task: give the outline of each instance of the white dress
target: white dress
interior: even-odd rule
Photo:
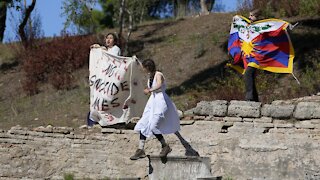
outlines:
[[[108,49],[107,47],[107,52],[113,55],[120,56],[121,55],[121,51],[119,47],[116,45],[112,46],[114,47]]]
[[[134,129],[136,131],[140,131],[144,136],[149,137],[155,134],[170,134],[180,130],[180,121],[176,107],[167,94],[165,93],[166,87],[165,80],[161,86],[161,92],[159,88],[159,90],[152,92],[148,100],[141,118],[136,125]],[[154,77],[153,81],[152,86],[156,86],[156,78]],[[162,73],[157,71],[155,75],[159,74],[164,77]],[[149,80],[148,85],[149,87]]]

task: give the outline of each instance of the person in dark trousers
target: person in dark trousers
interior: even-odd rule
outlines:
[[[245,100],[248,101],[254,101],[259,102],[258,93],[256,87],[255,80],[256,72],[256,68],[249,66],[248,66],[244,74],[245,88],[246,93],[245,94]],[[260,15],[260,11],[257,9],[250,12],[249,21],[250,19],[251,23],[257,20],[258,20],[258,16]]]
[[[246,70],[244,75],[245,85],[245,92],[246,90],[245,96],[245,100],[248,101],[254,101],[259,102],[259,100],[257,91],[255,83],[256,69],[256,68],[248,66]]]

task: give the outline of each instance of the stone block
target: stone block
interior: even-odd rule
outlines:
[[[243,118],[243,121],[246,122],[253,122],[255,118]]]
[[[313,124],[309,121],[300,121],[298,122],[297,122],[293,125],[297,128],[308,129],[314,129],[315,128],[315,124]]]
[[[137,133],[133,130],[128,130],[125,129],[121,130],[121,133],[124,134],[133,134]]]
[[[85,135],[80,134],[78,135],[72,134],[68,134],[64,136],[67,138],[72,139],[84,139],[85,137]]]
[[[272,123],[256,123],[255,121],[254,126],[254,127],[267,128],[273,128],[274,126],[274,124]]]
[[[241,127],[246,128],[253,128],[254,124],[249,122],[234,122],[233,126],[236,127],[243,128]]]
[[[291,121],[286,120],[282,120],[276,119],[277,120],[273,120],[273,123],[275,128],[293,128],[294,126],[293,122]]]
[[[108,128],[102,128],[101,131],[101,133],[106,133],[111,134],[109,133],[121,134],[121,130],[120,129]]]
[[[234,101],[231,101],[229,106],[228,107],[228,113],[227,111],[228,116],[241,117],[256,117],[254,118],[260,117],[260,112],[261,104],[260,102],[242,101],[238,101],[232,100]]]
[[[295,107],[294,105],[274,105],[266,104],[262,106],[261,111],[261,115],[264,116],[270,117],[283,119],[287,119],[291,118],[292,115]]]
[[[28,135],[28,131],[26,130],[19,130],[11,129],[7,132],[11,134],[22,135]]]
[[[320,124],[320,119],[312,119],[309,121],[313,124]]]
[[[166,179],[176,180],[189,179],[195,179],[198,177],[212,177],[210,163],[210,159],[209,157],[183,156],[182,157],[178,156],[169,156],[166,158],[161,158],[157,156],[150,156],[149,175],[149,179],[151,180]]]
[[[193,116],[187,116],[182,119],[184,120],[192,120],[193,118]]]
[[[52,126],[42,127],[44,126],[40,126],[36,128],[34,128],[34,131],[48,133],[52,133],[53,131],[53,127]]]
[[[255,118],[254,117],[253,122],[266,123],[272,123],[272,118],[270,117],[263,117],[259,118]]]
[[[288,123],[286,124],[274,124],[274,127],[277,128],[293,128],[294,126],[294,124],[290,123],[292,124]]]
[[[205,120],[206,116],[194,116],[193,119],[196,120]]]
[[[184,117],[189,116],[193,116],[194,114],[194,112],[195,108],[190,109],[188,110],[183,112],[184,116]]]
[[[234,126],[232,125],[236,122],[232,121],[225,121],[223,124],[223,126],[228,126],[226,127]]]
[[[193,120],[182,120],[181,122],[180,120],[180,125],[190,125],[194,124],[195,121]]]
[[[218,100],[216,101],[203,101],[199,102],[195,108],[194,107],[193,113],[197,115],[207,115],[216,116],[221,117],[219,116],[224,116],[227,114],[228,102],[224,100]]]
[[[243,121],[241,117],[225,117],[224,116],[223,121],[230,122],[242,122]]]
[[[319,119],[320,117],[320,103],[318,102],[301,102],[296,106],[296,110],[294,112],[294,117],[297,119]]]
[[[55,133],[70,134],[70,132],[74,131],[74,129],[69,127],[53,127],[52,132]]]

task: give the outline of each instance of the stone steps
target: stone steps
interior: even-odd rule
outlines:
[[[211,165],[209,157],[189,156],[169,156],[165,158],[162,158],[158,156],[149,156],[149,179],[152,180],[166,179],[175,180],[182,180],[180,179],[189,180],[200,179],[204,180],[205,179],[209,180],[217,179],[217,177],[212,177],[211,170]]]

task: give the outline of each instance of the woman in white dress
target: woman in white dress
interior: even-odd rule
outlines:
[[[144,150],[144,146],[146,138],[155,135],[162,145],[162,149],[159,156],[162,157],[166,157],[172,150],[165,140],[162,134],[169,134],[174,133],[180,130],[180,120],[178,115],[177,110],[174,104],[169,97],[165,92],[166,88],[165,80],[163,74],[156,70],[155,64],[153,60],[148,59],[142,62],[142,66],[145,72],[149,73],[148,87],[144,91],[145,95],[151,93],[148,101],[145,107],[143,114],[141,118],[135,126],[134,130],[139,132],[140,134],[139,148],[136,151],[134,155],[129,158],[132,160],[136,160],[140,158],[146,157]]]
[[[101,46],[98,44],[94,44],[89,47],[92,48],[100,48],[100,47],[107,50],[107,52],[111,54],[116,56],[120,56],[121,54],[121,50],[117,45],[118,39],[115,33],[108,33],[105,37],[105,46]]]
[[[105,40],[105,44],[107,49],[107,52],[113,55],[119,56],[121,55],[121,51],[119,47],[115,44],[117,44],[117,36],[113,33],[108,33],[106,36]]]
[[[109,54],[117,56],[120,56],[121,54],[121,49],[116,45],[118,41],[117,42],[117,38],[116,34],[112,33],[108,33],[105,37],[105,46],[101,46],[98,44],[94,44],[89,47],[92,48],[100,48],[100,47],[106,50]],[[87,126],[91,127],[95,124],[98,124],[101,118],[100,114],[96,111],[92,111],[88,113],[87,120]]]

